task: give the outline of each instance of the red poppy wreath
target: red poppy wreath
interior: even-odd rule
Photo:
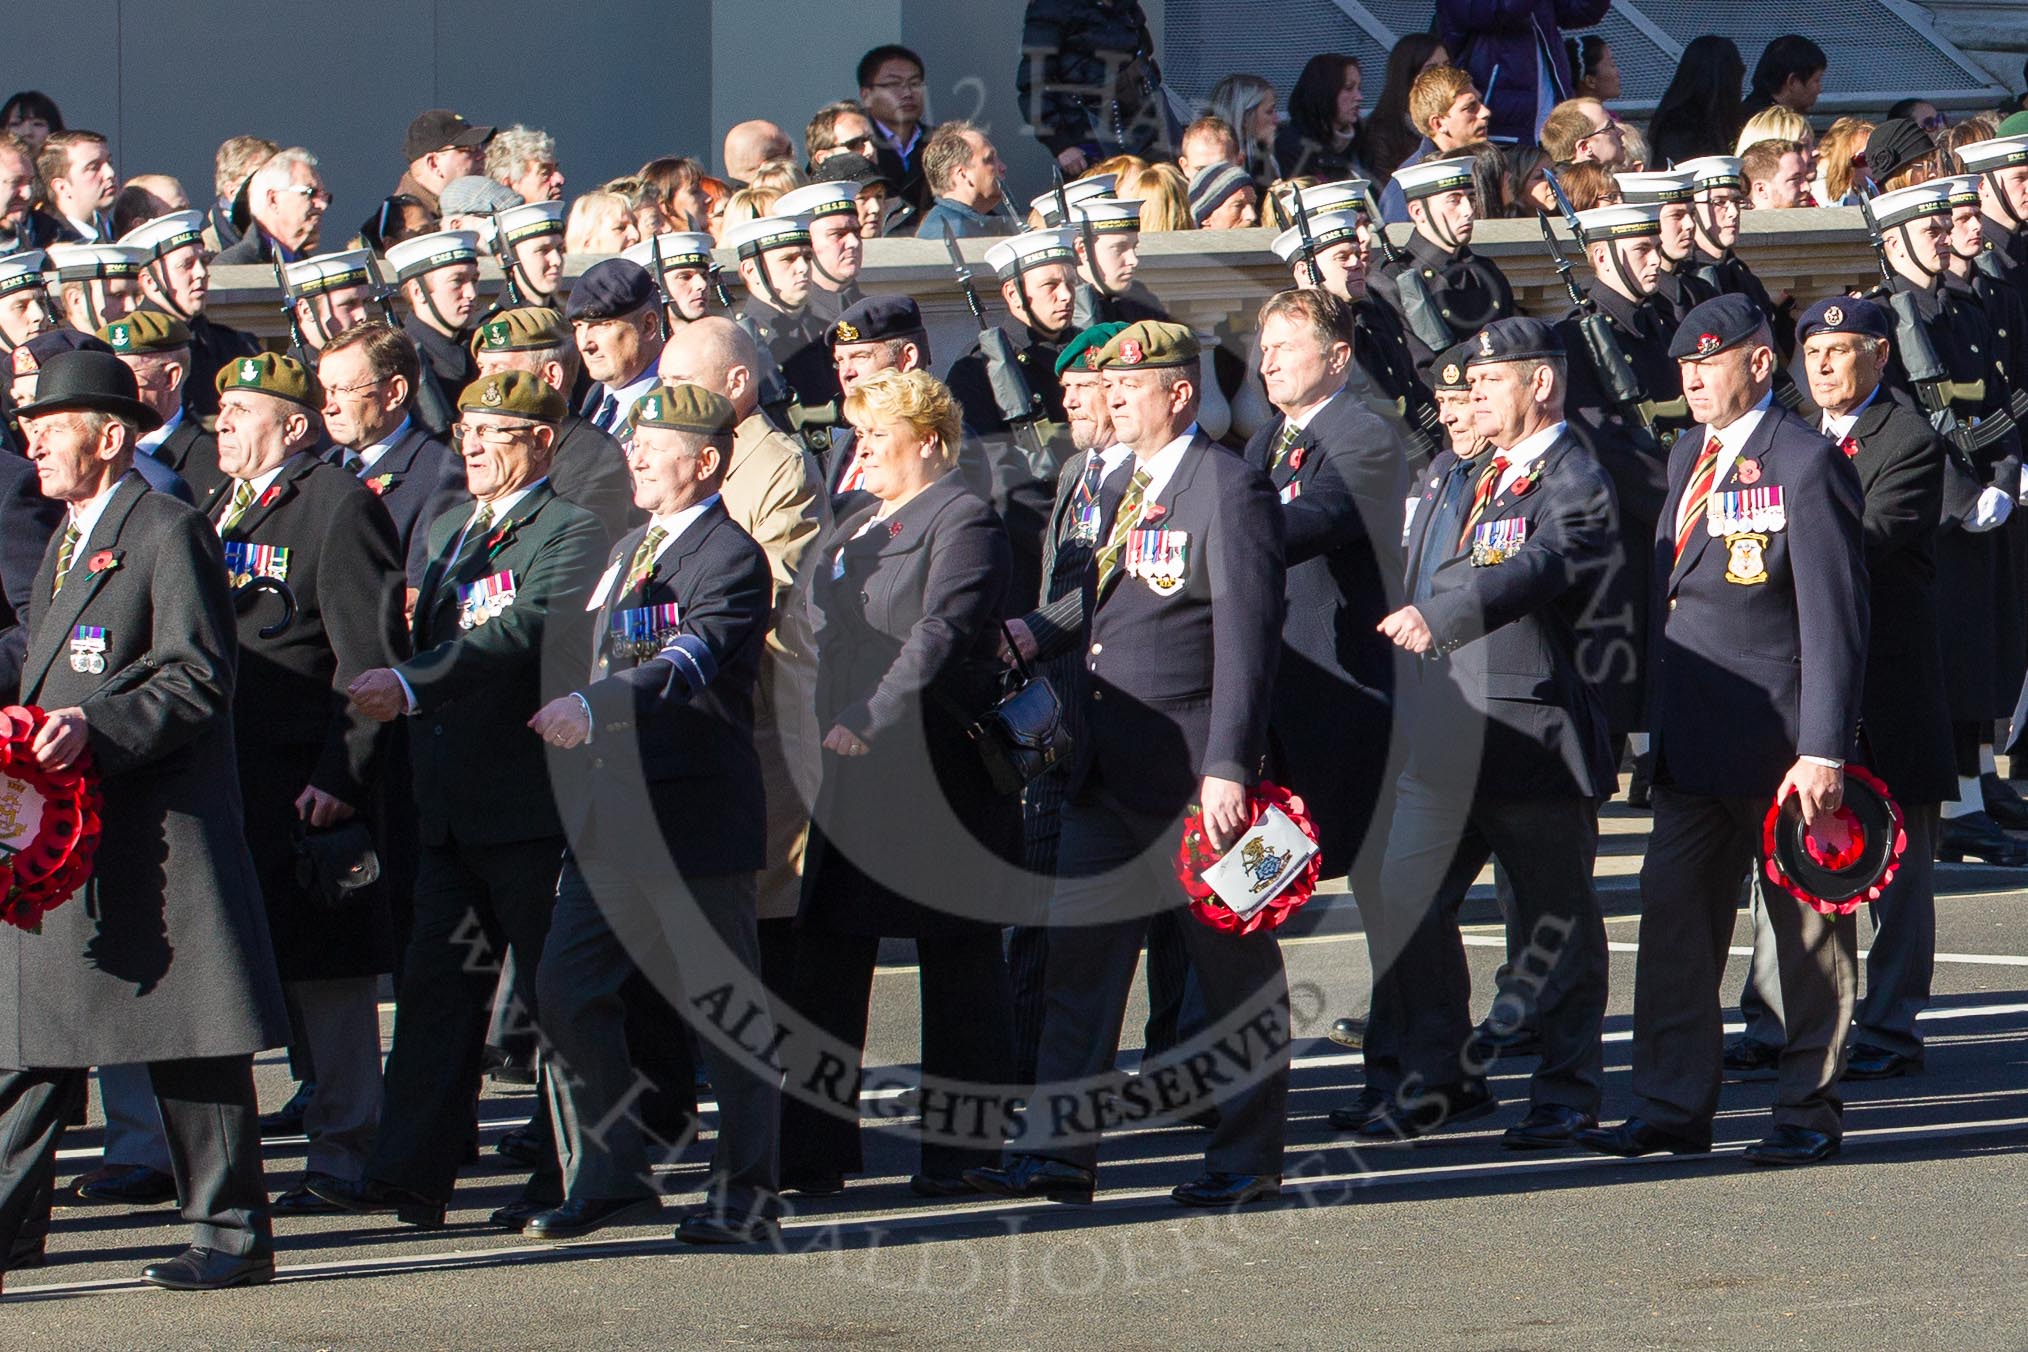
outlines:
[[[45,770],[38,765],[31,746],[48,717],[41,708],[11,706],[0,709],[0,921],[37,933],[45,913],[70,898],[90,876],[101,833],[102,796],[87,752],[77,764],[62,770]]]
[[[1243,935],[1280,926],[1312,897],[1321,873],[1322,855],[1313,853],[1289,881],[1264,904],[1244,917],[1226,905],[1201,875],[1221,858],[1206,834],[1201,807],[1193,806],[1186,818],[1175,865],[1179,881],[1190,899],[1190,910],[1199,921],[1221,931]],[[1279,808],[1312,843],[1318,839],[1317,828],[1301,798],[1282,786],[1264,781],[1248,791],[1247,806],[1249,829],[1269,807]]]

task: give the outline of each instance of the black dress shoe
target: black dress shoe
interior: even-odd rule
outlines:
[[[276,1111],[262,1115],[259,1120],[259,1130],[262,1138],[303,1134],[306,1109],[315,1093],[316,1085],[314,1080],[306,1080],[298,1084],[290,1099]]]
[[[780,1182],[780,1191],[787,1193],[793,1192],[806,1197],[825,1198],[838,1196],[844,1191],[845,1181],[842,1174],[833,1173],[795,1176],[785,1176]]]
[[[1910,1056],[1867,1044],[1854,1044],[1849,1053],[1841,1079],[1858,1081],[1894,1078],[1922,1069],[1921,1055]]]
[[[45,1239],[35,1239],[21,1243],[9,1256],[4,1266],[0,1266],[0,1272],[8,1272],[43,1268],[47,1261]]]
[[[520,1127],[504,1133],[495,1145],[496,1152],[504,1158],[528,1168],[536,1168],[542,1163],[548,1138],[531,1127]]]
[[[1742,1156],[1750,1163],[1765,1166],[1793,1166],[1815,1163],[1840,1153],[1841,1140],[1826,1133],[1787,1124],[1777,1126],[1764,1140],[1746,1148]]]
[[[1576,1144],[1599,1153],[1629,1157],[1661,1152],[1680,1154],[1708,1153],[1712,1147],[1708,1138],[1693,1138],[1668,1132],[1653,1126],[1638,1118],[1630,1118],[1623,1123],[1611,1128],[1602,1127],[1579,1131],[1574,1138]]]
[[[496,1209],[488,1216],[488,1223],[498,1228],[520,1233],[533,1218],[553,1210],[557,1204],[553,1202],[533,1201],[522,1198]]]
[[[1968,857],[1983,863],[2006,867],[2020,867],[2028,863],[2028,846],[2005,833],[1991,815],[1981,811],[1942,820],[1937,836],[1936,857],[1942,862],[1963,863]]]
[[[1232,1208],[1258,1201],[1278,1198],[1282,1181],[1280,1175],[1265,1174],[1261,1175],[1208,1172],[1197,1179],[1172,1189],[1172,1199],[1181,1205],[1200,1208]]]
[[[159,1205],[177,1200],[176,1183],[171,1175],[147,1166],[133,1165],[109,1165],[80,1176],[72,1186],[76,1195],[85,1201],[139,1206]]]
[[[1334,1021],[1328,1033],[1329,1039],[1336,1044],[1356,1050],[1363,1050],[1367,1026],[1365,1020],[1349,1017],[1343,1017]]]
[[[1090,1203],[1095,1186],[1095,1176],[1091,1171],[1065,1162],[1034,1155],[1015,1155],[1005,1167],[967,1169],[963,1178],[980,1192],[1007,1197],[1042,1197],[1062,1202]]]
[[[919,1172],[912,1176],[909,1182],[910,1189],[915,1195],[927,1198],[944,1198],[977,1194],[978,1190],[962,1176],[938,1175]]]
[[[1539,1030],[1531,1026],[1499,1028],[1489,1019],[1475,1026],[1471,1038],[1470,1049],[1477,1064],[1488,1065],[1502,1057],[1519,1057],[1539,1054],[1541,1050],[1541,1036]]]
[[[311,1191],[308,1185],[312,1177],[331,1183],[339,1182],[334,1176],[318,1172],[306,1174],[301,1182],[276,1197],[270,1206],[273,1213],[279,1215],[308,1215],[341,1214],[343,1210]]]
[[[1625,801],[1630,808],[1652,810],[1652,787],[1653,753],[1635,756]]]
[[[556,1241],[580,1238],[607,1227],[647,1223],[661,1211],[660,1197],[616,1199],[572,1199],[530,1218],[522,1228],[523,1235],[531,1239]]]
[[[2010,830],[2028,830],[2028,803],[2009,781],[2002,779],[1994,771],[1981,774],[1980,779],[1986,812],[2003,828]]]
[[[1522,1120],[1503,1134],[1502,1143],[1506,1148],[1517,1150],[1554,1148],[1576,1144],[1576,1133],[1597,1128],[1596,1116],[1564,1105],[1554,1104],[1539,1104],[1532,1107]]]
[[[1362,1127],[1385,1109],[1389,1101],[1389,1096],[1377,1088],[1365,1087],[1350,1106],[1329,1110],[1328,1119],[1331,1126],[1339,1130],[1356,1130]]]
[[[1770,1081],[1777,1078],[1780,1057],[1783,1049],[1743,1034],[1725,1041],[1722,1062],[1723,1079],[1733,1082]]]
[[[240,1257],[201,1247],[192,1247],[173,1259],[145,1267],[141,1275],[144,1281],[166,1289],[191,1291],[223,1289],[271,1282],[276,1274],[272,1253]]]
[[[705,1245],[742,1245],[774,1242],[779,1234],[779,1227],[773,1219],[761,1215],[703,1207],[686,1215],[675,1230],[675,1238],[686,1243]]]
[[[1446,1126],[1458,1125],[1492,1115],[1500,1106],[1499,1101],[1488,1089],[1433,1091],[1418,1096],[1412,1106],[1389,1100],[1378,1113],[1357,1129],[1357,1137],[1371,1143],[1415,1140]]]
[[[438,1229],[444,1226],[447,1203],[371,1179],[353,1182],[331,1178],[305,1179],[305,1186],[311,1193],[348,1213],[366,1215],[393,1214],[399,1222],[422,1229]]]

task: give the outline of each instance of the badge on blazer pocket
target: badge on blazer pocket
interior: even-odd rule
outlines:
[[[1141,579],[1158,595],[1167,597],[1182,589],[1188,574],[1189,556],[1189,537],[1186,532],[1157,529],[1135,529],[1128,534],[1121,565],[1128,574]]]
[[[1728,582],[1744,585],[1764,584],[1768,579],[1765,554],[1771,537],[1760,533],[1744,533],[1725,536],[1727,563],[1725,578]]]

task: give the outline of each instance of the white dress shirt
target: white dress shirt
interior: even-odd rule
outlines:
[[[412,424],[412,417],[405,416],[397,427],[386,437],[370,446],[357,451],[361,463],[357,472],[360,478],[366,477],[372,466],[409,432]]]
[[[1511,449],[1503,451],[1496,447],[1489,448],[1491,454],[1505,458],[1506,468],[1494,491],[1496,497],[1507,492],[1528,473],[1533,466],[1564,432],[1567,425],[1565,421],[1558,422],[1525,438]]]

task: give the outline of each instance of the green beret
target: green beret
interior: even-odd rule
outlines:
[[[571,339],[561,312],[551,307],[522,307],[503,311],[482,323],[471,339],[472,353],[540,350],[567,346]]]
[[[1114,321],[1095,325],[1076,335],[1062,350],[1055,363],[1055,374],[1060,377],[1074,363],[1082,369],[1098,370],[1101,352],[1112,339],[1128,327],[1126,323]]]
[[[634,407],[633,420],[636,427],[661,427],[712,436],[732,433],[740,421],[730,401],[718,394],[692,384],[658,384],[642,395]]]
[[[1198,365],[1202,347],[1193,332],[1184,325],[1160,321],[1144,320],[1128,326],[1113,336],[1100,352],[1097,365],[1106,369],[1122,370],[1172,368]]]
[[[498,414],[525,418],[552,424],[560,424],[569,410],[565,397],[540,377],[522,371],[499,371],[483,377],[466,386],[459,396],[458,406],[461,411]]]
[[[312,410],[321,410],[323,400],[312,374],[302,363],[287,355],[271,353],[229,360],[219,371],[215,384],[220,395],[234,389],[255,391],[292,402]]]
[[[190,347],[192,343],[191,331],[182,320],[156,310],[140,309],[99,328],[97,336],[111,347],[116,354],[126,355],[157,352],[166,352]]]

